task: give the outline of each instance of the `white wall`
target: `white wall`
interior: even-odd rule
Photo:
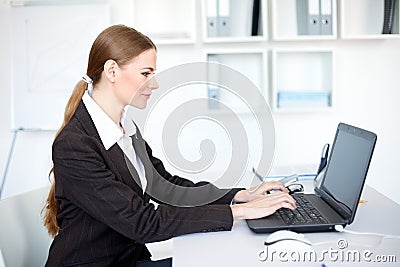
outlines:
[[[400,79],[398,73],[400,66],[400,40],[342,40],[313,42],[312,47],[329,46],[335,49],[334,109],[326,112],[282,113],[275,115],[277,141],[275,163],[279,165],[293,165],[318,162],[322,145],[327,142],[332,143],[337,123],[342,121],[377,132],[378,141],[368,177],[367,183],[399,203],[400,197],[396,190],[400,185],[397,175],[397,165],[398,157],[396,152],[400,150],[400,140],[398,136],[400,125],[397,118],[400,114],[400,106],[397,101],[400,97]],[[3,195],[11,195],[47,184],[47,176],[50,164],[50,147],[53,133],[45,133],[27,133],[19,134],[8,176],[7,187]],[[8,1],[2,0],[0,4],[0,35],[2,39],[0,45],[0,108],[0,175],[3,171],[11,141],[10,104],[11,87],[10,74],[10,58]],[[196,45],[159,46],[159,66],[162,68],[182,62],[202,59],[202,45],[199,41]],[[120,23],[132,22],[129,16],[132,6],[128,0],[112,1],[113,21]],[[310,42],[272,43],[270,47],[281,46],[294,48],[298,46],[309,46]],[[123,4],[128,4],[129,8],[124,8]],[[242,47],[239,43],[234,47]],[[189,143],[187,149],[191,148]]]
[[[11,117],[10,113],[11,109],[11,103],[10,99],[11,95],[11,81],[10,79],[11,75],[10,60],[11,62],[10,53],[10,34],[9,30],[10,26],[10,21],[8,3],[6,0],[1,0],[0,5],[0,36],[2,36],[0,43],[0,57],[2,64],[0,64],[0,115],[0,173],[2,178],[12,138],[10,131],[11,127]]]

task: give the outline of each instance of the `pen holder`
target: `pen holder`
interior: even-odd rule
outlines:
[[[314,188],[318,188],[319,189],[320,187],[325,173],[326,167],[324,167],[315,177],[313,182],[314,184]]]

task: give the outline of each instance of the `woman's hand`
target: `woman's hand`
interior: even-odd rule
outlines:
[[[245,203],[232,205],[231,207],[234,220],[243,219],[255,219],[264,217],[273,214],[277,210],[281,208],[295,209],[296,207],[295,200],[286,192],[272,193],[274,194],[263,195],[254,200]]]
[[[235,196],[232,201],[239,202],[247,202],[259,199],[260,198],[264,198],[268,191],[275,190],[279,190],[286,193],[289,191],[284,187],[285,186],[281,183],[276,181],[274,182],[265,182],[255,187],[248,189],[239,191]]]

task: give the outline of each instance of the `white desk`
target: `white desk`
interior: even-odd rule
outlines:
[[[250,266],[273,266],[281,263],[279,259],[262,261],[258,258],[259,251],[264,249],[264,242],[269,234],[254,234],[247,226],[246,221],[236,221],[234,225],[232,231],[222,232],[192,234],[178,237],[173,239],[173,266],[177,267],[233,266],[245,267]],[[322,266],[323,262],[327,266],[340,266],[347,262],[346,266],[400,266],[400,239],[384,239],[378,246],[379,238],[371,236],[362,236],[346,233],[330,232],[328,233],[308,233],[304,235],[313,243],[325,241],[331,241],[331,243],[312,246],[317,256],[321,255],[323,250],[329,249],[345,253],[344,260],[330,261],[329,256],[325,256],[325,261],[317,262],[296,263],[295,266]],[[354,222],[345,229],[362,232],[370,232],[395,235],[400,235],[400,206],[396,203],[370,187],[366,186],[362,198],[368,201],[359,205]],[[375,256],[388,256],[393,254],[396,258],[396,262],[388,263],[366,263],[361,257],[361,262],[357,263],[352,261],[356,257],[346,256],[354,250],[364,253],[371,259],[375,259]],[[339,238],[347,241],[349,247],[340,250],[337,245]],[[306,187],[309,192],[310,184]],[[346,262],[346,257],[351,260]],[[290,259],[287,263],[293,263]]]

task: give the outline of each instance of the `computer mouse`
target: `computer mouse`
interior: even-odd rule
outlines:
[[[276,250],[294,251],[292,250],[306,250],[311,248],[312,243],[302,234],[287,230],[281,230],[274,232],[269,235],[264,244]]]

